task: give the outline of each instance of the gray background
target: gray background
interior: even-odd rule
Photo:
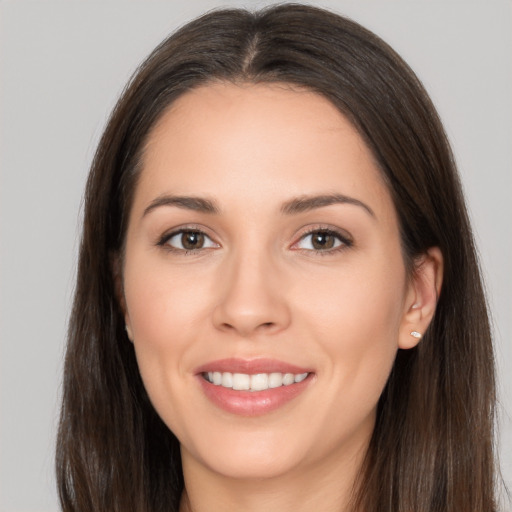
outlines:
[[[196,0],[187,3],[167,1],[11,1],[0,2],[0,412],[0,512],[41,512],[58,510],[53,475],[53,453],[65,332],[73,286],[82,189],[94,149],[108,114],[125,83],[143,57],[173,29],[203,11],[222,5],[258,7],[273,2]],[[512,484],[512,377],[510,371],[512,351],[509,335],[512,331],[512,180],[511,176],[512,108],[511,1],[457,1],[370,0],[360,1],[327,0],[313,4],[329,7],[354,18],[386,39],[410,64],[424,82],[443,118],[460,168],[484,268],[494,320],[497,360],[500,372],[501,422],[500,452],[505,480]]]

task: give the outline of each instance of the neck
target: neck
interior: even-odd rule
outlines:
[[[255,512],[267,512],[272,509],[281,512],[309,512],[314,509],[324,512],[347,512],[351,509],[350,505],[356,479],[361,466],[365,450],[360,449],[357,453],[349,454],[341,460],[338,454],[334,454],[333,461],[324,461],[320,464],[313,464],[306,468],[302,468],[271,478],[239,479],[217,474],[198,462],[189,454],[182,450],[185,489],[180,506],[180,512],[209,512],[213,510]]]

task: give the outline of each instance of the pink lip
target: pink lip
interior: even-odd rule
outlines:
[[[277,372],[282,373],[291,373],[295,374],[308,373],[312,372],[313,369],[301,367],[287,363],[278,360],[262,358],[247,360],[236,358],[230,358],[213,361],[205,364],[196,369],[194,373],[199,374],[211,371],[252,374]]]
[[[213,404],[227,412],[241,416],[258,416],[275,411],[291,401],[307,389],[312,382],[313,374],[310,370],[276,360],[266,359],[245,360],[239,359],[224,359],[211,362],[201,366],[196,371],[196,377],[205,395]],[[270,373],[274,372],[299,374],[304,373],[309,373],[308,377],[301,382],[261,391],[239,391],[215,385],[206,380],[202,374],[211,371],[254,374],[259,373]]]

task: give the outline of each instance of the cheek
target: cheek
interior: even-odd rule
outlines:
[[[182,334],[190,327],[194,326],[194,319],[201,315],[204,308],[205,289],[200,278],[193,278],[189,275],[183,275],[178,271],[170,271],[165,262],[151,261],[147,265],[143,258],[134,257],[126,264],[124,276],[124,287],[128,317],[131,324],[135,339],[141,343],[149,343],[158,346],[162,344],[161,348],[168,346],[170,341],[179,342]]]
[[[380,262],[370,262],[363,264],[357,260],[354,264],[348,264],[336,271],[329,271],[324,274],[311,274],[297,286],[291,295],[295,297],[296,308],[301,310],[300,317],[308,319],[326,334],[325,339],[335,337],[340,340],[349,339],[363,339],[370,343],[373,339],[386,337],[392,333],[397,333],[402,314],[404,298],[405,272],[400,264],[392,268],[385,266]]]
[[[149,395],[157,408],[160,401],[168,399],[168,390],[175,388],[186,374],[188,359],[194,339],[194,333],[197,334],[198,319],[205,309],[204,302],[205,292],[199,289],[200,280],[184,280],[178,272],[169,272],[164,263],[154,258],[148,262],[142,257],[138,258],[134,251],[126,262],[124,274],[124,287],[127,310],[127,322],[130,322],[139,369]]]
[[[302,318],[303,328],[315,333],[315,337],[324,354],[328,354],[333,381],[338,382],[337,388],[349,389],[361,399],[370,402],[377,400],[388,377],[398,348],[398,335],[403,311],[405,272],[401,266],[382,272],[382,265],[374,264],[348,268],[329,279],[321,280],[322,286],[318,285],[319,280],[307,282],[301,293],[297,293],[297,308],[301,310],[298,317]]]
[[[189,406],[196,398],[191,394],[190,377],[190,369],[194,354],[197,337],[201,327],[198,319],[206,308],[204,304],[205,292],[199,289],[199,283],[185,279],[179,273],[172,273],[161,264],[152,263],[145,268],[142,258],[138,261],[134,258],[126,263],[125,274],[125,293],[128,313],[134,337],[134,344],[139,371],[150,400],[164,422],[181,440],[189,438],[190,426],[187,422],[190,415]]]

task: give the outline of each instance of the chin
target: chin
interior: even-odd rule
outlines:
[[[276,453],[263,457],[260,455],[248,453],[241,454],[231,454],[222,460],[209,461],[208,467],[214,472],[227,478],[242,480],[255,480],[274,479],[286,476],[301,466],[296,456],[292,458],[283,457],[283,454]]]
[[[269,432],[235,433],[231,430],[228,439],[204,439],[204,442],[190,450],[182,444],[182,456],[185,462],[189,456],[213,472],[225,477],[244,480],[275,478],[283,476],[303,466],[305,454],[303,447],[305,443],[291,442],[286,432],[281,434]]]

